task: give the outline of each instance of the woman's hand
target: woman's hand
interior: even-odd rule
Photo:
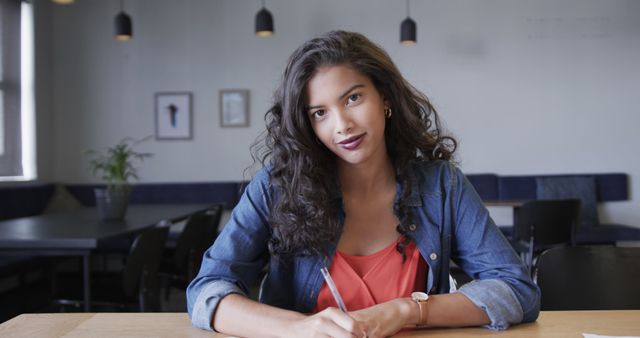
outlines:
[[[301,337],[321,337],[344,338],[362,338],[366,337],[366,328],[363,323],[356,320],[347,314],[336,308],[329,308],[310,316],[291,322],[291,324],[286,326],[280,336],[296,338]]]
[[[400,298],[349,313],[357,321],[364,323],[367,329],[367,338],[379,338],[391,336],[399,331],[409,323],[413,314],[412,309],[412,300]]]

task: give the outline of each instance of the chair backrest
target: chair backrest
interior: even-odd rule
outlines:
[[[622,309],[640,309],[640,248],[631,248],[602,246],[560,247],[549,249],[540,255],[537,262],[537,281],[542,293],[541,310],[599,310]]]
[[[205,230],[205,236],[203,237],[205,249],[212,245],[219,233],[219,230],[218,230],[223,210],[222,205],[217,204],[211,207],[204,212],[211,217],[209,222]]]
[[[145,231],[137,236],[132,245],[128,255],[122,276],[123,280],[123,291],[127,297],[133,297],[137,296],[140,288],[140,282],[143,274],[146,274],[145,283],[155,283],[157,279],[157,273],[163,254],[167,238],[169,227],[155,227]],[[151,288],[154,285],[148,284],[147,287]]]
[[[568,199],[566,200],[538,200],[525,203],[518,211],[517,217],[515,221],[514,232],[514,239],[519,240],[528,240],[533,234],[534,240],[534,245],[572,244],[574,241],[575,228],[578,221],[581,203],[579,199]]]
[[[211,245],[217,236],[217,230],[221,212],[221,207],[215,206],[202,212],[196,213],[190,216],[185,225],[176,242],[174,257],[174,265],[179,270],[186,269],[190,254],[199,260],[203,254],[207,247]]]

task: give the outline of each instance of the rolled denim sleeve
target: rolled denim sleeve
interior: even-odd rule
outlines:
[[[540,290],[530,277],[528,271],[509,243],[490,217],[487,209],[471,184],[458,168],[454,168],[451,183],[452,192],[450,196],[452,204],[453,221],[455,226],[454,244],[451,257],[470,277],[477,281],[461,289],[460,292],[485,311],[491,320],[490,329],[505,329],[515,323],[536,321],[540,306]]]
[[[513,323],[518,323],[522,322],[523,316],[522,308],[516,296],[511,288],[504,282],[498,279],[492,279],[488,280],[479,280],[464,285],[457,291],[463,294],[473,302],[478,307],[485,311],[492,322],[485,327],[495,330],[502,330],[506,329]]]
[[[223,280],[216,280],[204,286],[197,296],[191,310],[191,318],[192,324],[196,327],[207,330],[215,330],[212,326],[212,319],[219,303],[224,297],[230,294],[240,294],[246,296],[246,295],[236,284]]]

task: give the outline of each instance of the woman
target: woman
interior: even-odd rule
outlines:
[[[382,337],[391,335],[406,327],[423,327],[485,325],[494,329],[505,329],[511,324],[536,320],[539,310],[539,291],[528,276],[525,268],[490,218],[479,197],[465,177],[451,162],[457,142],[441,133],[436,113],[427,98],[406,82],[385,51],[358,33],[334,31],[308,41],[296,50],[290,58],[272,108],[266,114],[267,128],[261,161],[267,164],[249,184],[220,236],[206,253],[199,274],[188,287],[188,310],[194,325],[234,335],[265,337]],[[449,259],[454,260],[474,281],[450,293]],[[348,313],[339,311],[320,271],[324,266],[328,268],[345,300]],[[265,264],[269,269],[261,284],[260,303],[247,299],[248,289],[256,283]]]

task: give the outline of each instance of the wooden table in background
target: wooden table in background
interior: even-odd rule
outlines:
[[[124,220],[100,221],[97,208],[85,208],[64,212],[40,215],[0,221],[0,255],[8,255],[29,256],[33,255],[54,256],[75,256],[82,257],[84,300],[85,311],[90,313],[90,304],[91,296],[90,287],[91,255],[94,250],[98,249],[107,241],[117,238],[123,238],[136,235],[164,220],[174,222],[185,219],[195,212],[205,210],[209,205],[130,205]]]
[[[60,314],[24,314],[0,324],[0,337],[226,337],[192,327],[186,313],[62,313]],[[497,332],[482,328],[442,329],[410,330],[402,332],[394,337],[484,337],[488,336],[509,337],[582,337],[582,333],[621,336],[640,336],[640,310],[630,310],[626,311],[544,311],[536,322],[518,325],[504,331]]]

